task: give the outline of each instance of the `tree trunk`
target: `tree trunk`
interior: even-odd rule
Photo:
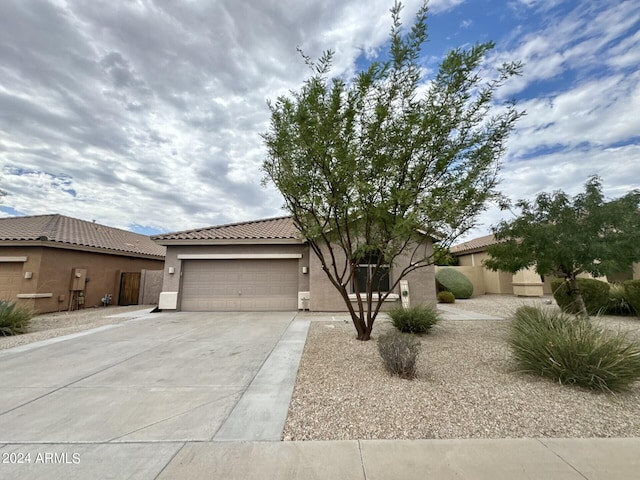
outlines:
[[[575,300],[578,311],[578,315],[587,318],[589,318],[585,303],[576,278],[574,275],[569,278],[569,290],[570,298],[573,298]]]
[[[373,325],[372,321],[368,326],[364,319],[360,317],[354,312],[350,315],[352,316],[352,321],[356,329],[357,333],[356,339],[362,341],[366,341],[370,340]]]

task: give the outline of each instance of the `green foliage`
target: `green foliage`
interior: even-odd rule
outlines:
[[[440,268],[436,274],[435,277],[439,289],[451,292],[458,299],[469,299],[473,294],[473,284],[464,274],[452,268]]]
[[[34,312],[26,308],[18,306],[5,300],[0,300],[0,335],[5,336],[11,336],[26,333],[29,324],[34,315]]]
[[[640,280],[628,280],[623,283],[625,290],[626,298],[628,302],[631,306],[634,311],[636,316],[640,317]]]
[[[388,313],[394,326],[403,333],[415,333],[419,334],[426,333],[436,324],[442,319],[435,307],[423,305],[418,305],[406,309],[399,307],[392,309]]]
[[[268,155],[263,164],[265,180],[273,183],[283,196],[286,207],[335,288],[341,293],[361,340],[368,339],[375,317],[386,297],[375,295],[373,288],[367,288],[354,307],[349,299],[357,257],[364,250],[380,252],[379,257],[393,268],[395,258],[409,253],[414,261],[404,268],[394,268],[390,290],[395,290],[400,280],[412,271],[434,263],[429,251],[430,235],[438,233],[445,247],[474,226],[488,202],[499,197],[497,189],[499,165],[509,135],[522,112],[511,102],[501,106],[494,95],[508,79],[521,71],[520,63],[507,63],[490,73],[492,80],[483,79],[479,72],[492,69],[483,59],[495,45],[491,42],[476,44],[467,49],[455,49],[447,54],[433,78],[425,78],[422,47],[427,38],[427,5],[426,1],[418,12],[412,28],[403,28],[400,22],[401,3],[395,3],[391,10],[392,22],[387,60],[372,63],[353,78],[330,77],[333,52],[328,50],[316,63],[303,55],[312,72],[300,89],[268,103],[271,114],[270,128],[263,136]]]
[[[459,263],[459,258],[452,255],[450,252],[449,248],[446,248],[439,245],[434,245],[434,264],[440,266],[457,266]]]
[[[596,326],[584,317],[573,317],[564,313],[554,313],[527,306],[519,308],[515,314],[508,339],[509,345],[520,369],[525,372],[537,374],[551,379],[563,384],[572,384],[603,391],[618,391],[626,389],[632,383],[640,379],[640,343],[629,340],[623,333],[614,333]]]
[[[441,303],[455,303],[455,295],[452,293],[448,291],[442,291],[437,294],[437,301]]]
[[[538,274],[575,280],[580,273],[587,272],[596,277],[627,270],[631,264],[640,260],[640,244],[637,233],[640,229],[640,190],[635,190],[615,200],[605,201],[600,179],[594,175],[586,183],[584,192],[570,199],[563,191],[539,194],[533,204],[523,199],[515,205],[522,211],[515,220],[501,222],[492,230],[499,243],[488,247],[489,259],[483,262],[488,269],[514,272],[534,265]],[[576,300],[580,303],[580,293]]]
[[[402,333],[396,330],[392,330],[378,337],[378,349],[386,368],[389,372],[402,378],[413,379],[416,375],[416,366],[417,360],[420,350],[420,341],[414,336]]]
[[[609,295],[610,287],[608,283],[594,279],[582,278],[578,278],[577,283],[587,311],[591,315],[595,315],[604,311],[609,307]],[[578,302],[576,293],[571,292],[570,284],[560,279],[554,279],[551,283],[554,298],[560,307],[565,312],[575,314],[580,314],[581,310]]]
[[[633,315],[634,311],[630,303],[627,298],[627,293],[623,284],[618,283],[610,284],[609,293],[609,300],[606,313],[614,315]]]

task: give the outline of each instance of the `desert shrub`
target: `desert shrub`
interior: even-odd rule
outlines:
[[[609,284],[598,280],[585,278],[578,278],[577,282],[585,304],[587,311],[590,315],[594,315],[606,310],[609,304]],[[561,279],[554,279],[551,284],[554,298],[560,307],[564,312],[575,314],[579,313],[579,311],[576,300],[570,292],[570,288],[569,283]]]
[[[5,336],[10,336],[25,333],[30,321],[34,317],[34,312],[27,308],[18,306],[14,303],[9,302],[5,300],[0,300],[0,335]]]
[[[424,305],[419,305],[405,309],[398,307],[388,312],[390,318],[394,326],[403,333],[415,333],[419,334],[426,333],[436,324],[440,321],[441,317],[435,307]]]
[[[437,294],[437,301],[441,303],[455,303],[455,295],[452,293],[448,291],[442,291]]]
[[[467,277],[459,271],[452,268],[440,268],[435,277],[439,290],[449,291],[449,292],[453,293],[456,299],[470,299],[473,293],[473,285]]]
[[[615,333],[595,325],[588,319],[581,317],[575,317],[562,312],[551,312],[528,306],[523,306],[516,311],[508,338],[509,345],[519,367],[522,371],[541,375],[563,384],[572,384],[603,391],[617,391],[624,390],[632,383],[640,379],[640,343],[630,340],[622,333]]]
[[[625,291],[625,297],[627,301],[631,307],[634,311],[636,315],[640,317],[640,280],[628,280],[623,283]]]
[[[627,298],[627,294],[624,285],[617,283],[610,284],[609,293],[609,300],[606,313],[614,315],[633,315],[633,310]]]
[[[387,370],[393,374],[404,378],[411,379],[416,377],[416,365],[420,347],[420,341],[414,336],[403,333],[396,330],[392,330],[380,336],[378,340],[378,349]]]

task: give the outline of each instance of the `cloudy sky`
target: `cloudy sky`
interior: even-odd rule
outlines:
[[[333,74],[348,77],[368,60],[384,53],[390,25],[389,0],[0,0],[0,188],[8,194],[1,199],[0,216],[58,213],[148,234],[282,215],[282,200],[273,187],[263,188],[259,169],[265,153],[260,134],[268,129],[269,112],[265,102],[300,86],[308,71],[296,49],[297,45],[314,58],[328,48],[336,51]],[[525,64],[524,75],[506,86],[503,97],[514,97],[527,112],[510,139],[508,154],[503,158],[502,191],[512,198],[532,198],[537,192],[561,189],[575,195],[591,173],[601,175],[607,196],[616,197],[640,185],[640,4],[637,0],[431,0],[429,40],[423,51],[425,68],[434,70],[446,50],[492,39],[497,43],[488,63],[521,59]],[[475,235],[482,235],[504,214],[493,208],[483,215]],[[408,26],[421,2],[406,0],[402,17]]]

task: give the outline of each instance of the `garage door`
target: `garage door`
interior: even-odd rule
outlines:
[[[185,311],[264,311],[297,310],[298,276],[297,271],[298,261],[289,259],[242,260],[209,260],[185,261],[183,265],[182,292],[181,309]]]
[[[5,262],[0,262],[0,299],[15,301],[17,296],[20,292],[23,268],[23,263]]]

